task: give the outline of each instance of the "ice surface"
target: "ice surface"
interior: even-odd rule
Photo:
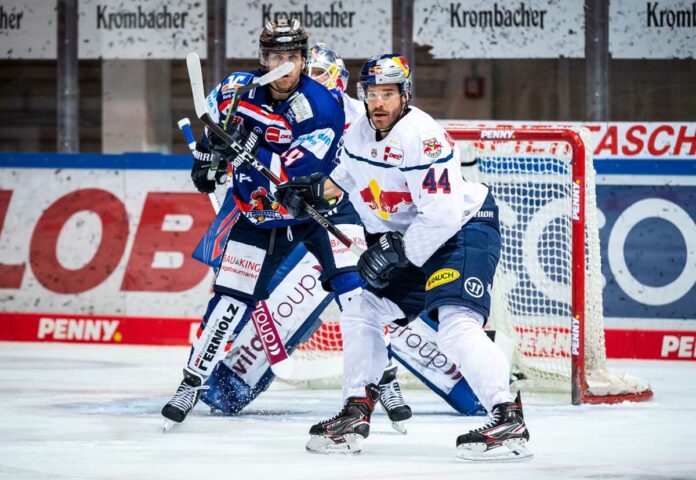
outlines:
[[[338,390],[298,391],[276,384],[237,418],[209,417],[206,406],[201,403],[187,421],[168,434],[161,433],[162,421],[159,411],[178,384],[187,348],[171,347],[88,346],[70,344],[0,343],[0,478],[17,480],[108,479],[359,479],[416,479],[446,478],[469,479],[696,479],[696,363],[690,362],[611,361],[609,367],[619,373],[627,371],[652,383],[656,398],[647,403],[598,406],[543,405],[525,404],[525,414],[532,437],[529,445],[536,457],[527,463],[483,465],[463,463],[454,457],[456,435],[481,424],[483,418],[460,417],[435,395],[423,390],[406,389],[404,394],[415,412],[405,437],[393,431],[381,410],[373,417],[371,436],[365,441],[363,454],[355,456],[326,456],[307,454],[304,449],[310,424],[335,414],[341,405]]]

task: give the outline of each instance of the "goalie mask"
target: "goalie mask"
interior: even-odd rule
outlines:
[[[334,51],[330,49],[323,43],[317,43],[309,49],[309,54],[306,62],[305,69],[309,76],[324,86],[337,98],[341,98],[348,84],[349,73],[346,69],[343,61]]]
[[[259,58],[262,66],[267,67],[268,63],[267,59],[270,51],[290,51],[299,50],[306,60],[308,51],[308,34],[297,19],[290,20],[284,19],[280,19],[274,22],[268,21],[259,38]]]

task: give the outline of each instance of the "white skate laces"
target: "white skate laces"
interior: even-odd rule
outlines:
[[[168,403],[170,405],[186,413],[192,410],[198,399],[199,391],[203,391],[208,389],[209,385],[192,386],[182,382],[172,398]]]

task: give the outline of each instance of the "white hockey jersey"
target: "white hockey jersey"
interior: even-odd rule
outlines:
[[[343,93],[342,99],[344,108],[345,118],[345,128],[347,128],[352,124],[356,122],[362,115],[363,118],[366,114],[364,103],[361,101],[350,97],[347,93]]]
[[[485,185],[465,181],[462,176],[458,149],[448,133],[426,113],[415,107],[411,107],[409,113],[400,119],[384,139],[378,142],[365,114],[354,123],[344,136],[339,163],[330,176],[335,183],[350,195],[350,199],[361,217],[368,233],[397,231],[403,234],[407,258],[417,266],[421,266],[480,209],[489,191]]]

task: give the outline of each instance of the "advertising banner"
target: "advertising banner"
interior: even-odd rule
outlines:
[[[190,157],[151,154],[78,155],[0,154],[0,340],[165,344],[186,344],[205,310],[210,293],[212,271],[189,256],[214,216],[208,197],[194,191],[189,179]],[[696,330],[696,202],[696,125],[692,123],[616,123],[585,125],[594,132],[592,143],[595,160],[603,284],[603,296],[608,356],[694,360]],[[272,313],[288,306],[269,304]]]
[[[437,59],[498,58],[584,58],[585,38],[583,2],[563,0],[559,1],[537,0],[514,2],[475,0],[445,1],[414,0],[414,23],[413,27],[414,43],[432,47],[430,53]]]
[[[696,3],[691,0],[661,0],[657,1],[635,0],[610,0],[609,5],[609,52],[613,58],[638,59],[657,59],[696,58]]]
[[[0,0],[0,58],[11,59],[56,59],[57,24],[57,2],[41,0]]]
[[[379,51],[387,52],[392,51],[392,0],[365,0],[345,1],[325,0],[303,1],[292,0],[270,1],[257,0],[249,1],[234,0],[228,3],[227,14],[227,57],[232,58],[259,58],[258,46],[259,36],[266,22],[282,18],[297,19],[308,31],[310,44],[322,42],[339,53],[342,58],[353,58],[364,59],[370,56],[373,47],[366,49],[366,46],[378,46]]]
[[[202,59],[207,57],[207,10],[205,1],[175,0],[170,1],[158,0],[151,1],[133,0],[122,0],[118,2],[111,2],[107,0],[79,0],[79,58],[128,59],[184,59],[189,52],[196,52]]]

